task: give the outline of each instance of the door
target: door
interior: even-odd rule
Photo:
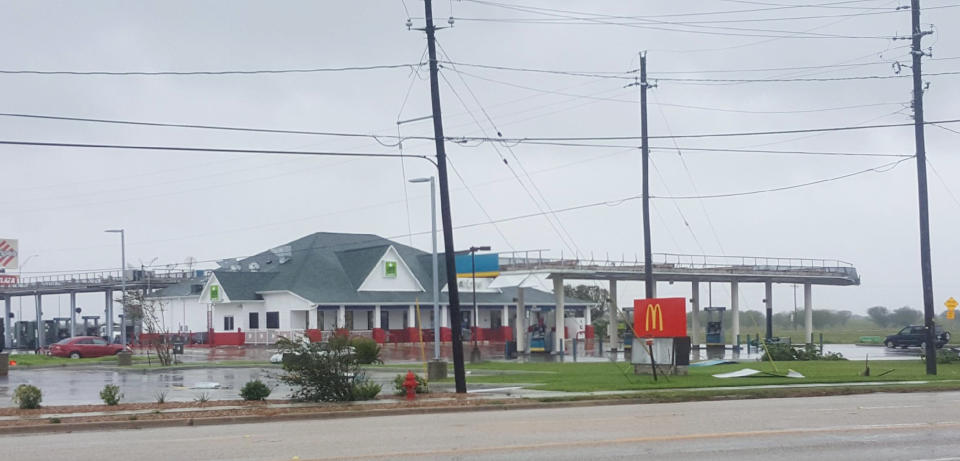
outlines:
[[[95,338],[90,341],[92,341],[92,345],[87,346],[91,348],[91,356],[97,356],[110,355],[111,351],[108,342],[100,338]]]

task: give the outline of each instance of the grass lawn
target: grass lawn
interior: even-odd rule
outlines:
[[[689,368],[689,375],[661,377],[657,383],[649,375],[634,375],[632,365],[625,363],[514,363],[489,362],[466,366],[471,373],[466,382],[504,385],[523,384],[527,387],[544,390],[579,392],[611,390],[637,390],[782,384],[858,382],[882,382],[928,380],[959,380],[954,384],[960,389],[960,364],[938,365],[938,376],[926,376],[924,364],[918,360],[903,361],[871,361],[870,366],[872,376],[865,377],[858,375],[865,369],[863,361],[813,361],[775,362],[776,368],[784,374],[788,368],[798,371],[806,377],[802,379],[774,377],[762,377],[719,379],[711,375],[748,368],[766,371],[775,371],[770,362],[743,362],[739,364]],[[882,376],[876,376],[888,370],[894,370]]]
[[[113,365],[117,364],[117,356],[107,356],[95,358],[85,358],[75,359],[43,355],[29,354],[16,354],[10,356],[10,361],[16,361],[17,366],[29,367],[34,366],[69,366],[94,364]],[[146,357],[132,356],[133,361],[146,361]]]

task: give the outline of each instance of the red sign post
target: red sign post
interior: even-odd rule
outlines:
[[[636,336],[642,338],[669,337],[687,337],[687,330],[685,298],[656,298],[634,300],[634,328]]]

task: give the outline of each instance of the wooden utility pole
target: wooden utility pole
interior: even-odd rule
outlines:
[[[913,100],[918,188],[922,285],[924,309],[924,322],[926,329],[925,351],[927,375],[937,375],[936,352],[936,342],[934,300],[933,294],[928,201],[924,128],[923,99],[923,87],[921,66],[924,53],[921,48],[922,37],[930,33],[921,30],[919,0],[911,0],[912,22],[912,44]]]
[[[441,217],[443,231],[445,268],[448,291],[449,314],[451,318],[452,348],[456,393],[466,393],[465,373],[461,329],[460,303],[457,283],[453,234],[444,138],[438,80],[438,64],[436,55],[435,36],[436,29],[434,25],[431,0],[424,0],[426,25],[425,30],[427,37],[432,108],[439,186]]]

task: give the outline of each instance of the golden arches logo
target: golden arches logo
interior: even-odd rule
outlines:
[[[662,332],[664,330],[663,321],[663,313],[660,304],[649,304],[646,311],[644,327],[645,331],[649,331],[658,330]]]

